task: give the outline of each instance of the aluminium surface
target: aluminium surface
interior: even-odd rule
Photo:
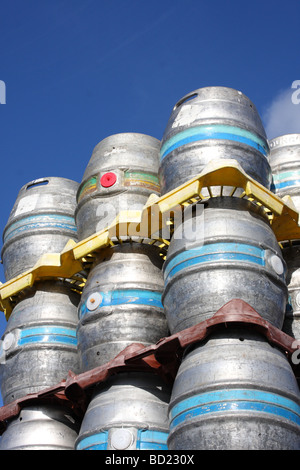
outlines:
[[[218,187],[221,196],[224,187],[231,186],[233,196],[236,188],[242,188],[243,190],[239,197],[245,198],[261,206],[266,212],[278,242],[300,239],[300,228],[298,224],[299,214],[288,195],[282,199],[267,189],[244,172],[236,160],[229,159],[227,160],[218,160],[210,162],[199,175],[161,197],[151,195],[142,211],[125,211],[119,214],[110,226],[77,243],[70,241],[61,253],[44,254],[32,269],[11,280],[0,286],[0,307],[8,319],[11,312],[14,297],[22,290],[33,285],[36,280],[54,277],[69,279],[76,277],[89,262],[94,253],[106,247],[121,243],[124,237],[133,241],[158,245],[161,249],[163,257],[169,243],[169,239],[159,237],[163,228],[172,227],[174,211],[180,211],[198,201],[207,199],[201,194],[202,188],[207,188],[210,193],[212,187]],[[167,231],[171,235],[173,229]]]

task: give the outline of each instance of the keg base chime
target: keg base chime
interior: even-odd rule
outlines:
[[[0,356],[1,391],[5,407],[23,397],[53,387],[68,377],[78,377],[114,362],[131,346],[146,348],[162,344],[162,339],[209,321],[229,302],[238,298],[236,305],[248,305],[263,322],[291,339],[300,340],[300,273],[299,239],[279,245],[264,207],[245,197],[242,189],[224,186],[221,193],[218,187],[203,188],[201,202],[193,202],[189,209],[180,208],[181,214],[169,235],[168,244],[154,245],[153,240],[132,238],[125,235],[83,261],[85,284],[78,293],[70,279],[50,278],[37,280],[33,286],[19,293],[1,341]],[[135,367],[121,368],[101,382],[96,382],[85,397],[88,401],[81,415],[68,405],[69,394],[62,400],[43,400],[27,403],[13,419],[9,420],[0,440],[0,450],[163,450],[300,450],[300,391],[295,373],[286,354],[249,320],[237,323],[218,323],[210,333],[185,348],[178,356],[179,367],[163,373],[135,362]],[[142,211],[149,199],[165,195],[197,176],[211,160],[235,159],[246,174],[280,197],[290,196],[298,212],[300,148],[300,134],[291,134],[268,141],[257,108],[242,92],[226,87],[204,87],[187,94],[175,104],[161,140],[140,133],[121,133],[109,136],[96,145],[79,184],[63,178],[42,178],[26,184],[20,191],[3,234],[2,257],[6,280],[10,280],[30,269],[45,253],[60,253],[69,241],[80,242],[108,227],[122,211]]]

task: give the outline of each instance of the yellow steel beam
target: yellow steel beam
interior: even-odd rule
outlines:
[[[35,282],[41,279],[52,278],[60,278],[71,279],[74,275],[82,270],[82,262],[73,258],[73,249],[76,244],[73,240],[69,240],[63,251],[60,253],[47,253],[40,257],[38,261],[33,268],[10,280],[5,283],[0,285],[0,304],[1,310],[5,312],[5,315],[8,320],[11,313],[12,297],[28,287],[32,287]]]
[[[272,213],[272,227],[276,236],[279,241],[294,238],[300,238],[300,232],[298,224],[299,215],[290,198],[280,198],[248,175],[244,172],[236,160],[223,160],[211,161],[199,175],[163,196],[153,201],[148,202],[145,206],[141,216],[141,229],[150,237],[163,227],[164,215],[180,209],[186,204],[205,198],[202,194],[202,189],[228,186],[243,189],[243,195],[264,206],[266,210]]]
[[[163,248],[168,244],[169,239],[161,239],[160,231],[165,228],[176,211],[181,211],[187,205],[206,198],[201,192],[206,187],[210,193],[211,188],[228,186],[243,189],[243,195],[260,204],[271,213],[271,224],[278,241],[300,239],[300,228],[298,224],[299,214],[293,204],[291,198],[280,198],[245,173],[236,160],[223,160],[210,161],[199,175],[166,194],[160,197],[151,195],[142,211],[125,211],[120,213],[110,226],[77,243],[70,240],[62,252],[43,255],[32,269],[11,280],[0,286],[0,309],[5,312],[7,319],[11,312],[13,297],[26,288],[31,286],[38,280],[46,278],[70,278],[82,270],[85,258],[106,247],[112,246],[125,240],[140,241],[155,239],[160,241]]]

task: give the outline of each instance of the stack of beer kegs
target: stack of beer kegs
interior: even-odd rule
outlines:
[[[169,333],[161,299],[163,289],[162,256],[159,248],[153,244],[134,241],[127,236],[113,246],[100,251],[95,256],[83,290],[78,310],[79,320],[77,334],[81,372],[87,371],[111,361],[131,343],[152,344]],[[79,240],[84,239],[108,227],[122,210],[142,210],[151,194],[160,194],[158,179],[159,151],[160,142],[151,136],[135,133],[122,133],[107,137],[95,147],[78,191],[76,217]],[[76,444],[76,450],[92,450],[165,449],[168,432],[168,406],[170,395],[169,387],[155,374],[150,372],[123,372],[97,386],[84,417]]]
[[[274,138],[269,141],[270,151],[270,163],[272,170],[273,177],[272,188],[275,194],[282,198],[286,196],[290,197],[298,213],[300,212],[300,134],[287,134]],[[287,305],[286,314],[283,329],[286,333],[300,341],[300,240],[294,240],[282,244],[282,251],[284,259],[287,265],[287,276],[286,280],[288,287],[289,299]]]
[[[246,324],[244,326],[219,328],[204,341],[186,350],[174,382],[169,410],[170,428],[168,446],[169,450],[192,449],[197,450],[300,449],[300,429],[299,425],[300,399],[298,386],[291,367],[282,351],[273,346],[259,333]],[[282,329],[287,298],[286,267],[280,249],[265,212],[250,200],[240,198],[240,192],[230,196],[230,188],[220,195],[214,187],[214,195],[195,205],[175,228],[164,266],[164,283],[163,304],[171,334],[210,318],[225,304],[232,299],[241,299],[255,309],[260,316],[278,328]],[[172,112],[161,143],[160,178],[162,195],[200,173],[206,163],[214,159],[235,159],[247,174],[269,189],[271,178],[268,142],[258,113],[252,102],[240,91],[223,87],[206,87],[189,94],[177,103]]]
[[[156,344],[159,340],[210,319],[228,303],[236,298],[235,310],[246,305],[266,322],[296,339],[300,339],[300,239],[278,245],[266,207],[242,189],[224,185],[202,188],[199,202],[180,203],[166,229],[165,222],[155,221],[155,227],[168,230],[169,246],[165,253],[159,240],[142,238],[128,227],[134,219],[131,211],[139,215],[146,204],[174,190],[174,201],[179,187],[198,175],[212,161],[236,161],[248,176],[280,197],[289,196],[299,213],[300,209],[300,134],[291,134],[268,141],[257,108],[243,93],[231,88],[214,86],[198,89],[180,99],[171,112],[162,140],[139,133],[122,133],[109,136],[95,146],[80,184],[64,178],[50,177],[32,181],[21,188],[3,234],[2,259],[6,281],[15,280],[39,266],[44,255],[62,252],[70,240],[93,247],[80,261],[86,271],[86,282],[79,294],[72,280],[45,275],[12,296],[13,308],[0,344],[0,374],[3,403],[7,405],[32,394],[31,404],[23,402],[19,415],[10,419],[0,441],[0,450],[34,449],[99,450],[300,450],[300,391],[294,372],[286,354],[245,318],[216,325],[206,336],[184,350],[174,382],[170,386],[149,363],[126,366],[91,387],[85,397],[90,400],[83,416],[76,416],[74,403],[66,396],[34,396],[37,392],[58,385],[72,372],[92,377],[94,368],[108,368],[111,361],[117,362],[126,352]],[[92,241],[106,238],[110,244],[96,248]]]
[[[80,298],[73,290],[71,282],[50,278],[20,292],[17,302],[8,320],[7,326],[1,341],[1,391],[4,405],[26,396],[55,385],[66,377],[70,369],[79,373],[76,335],[77,317],[77,308]],[[51,253],[60,253],[70,239],[77,240],[77,233],[74,214],[76,205],[76,195],[78,183],[64,178],[50,177],[33,181],[22,187],[10,214],[3,236],[2,260],[7,281],[31,270],[44,254]],[[10,421],[1,439],[0,449],[5,450],[32,449],[72,450],[80,426],[70,409],[52,401],[24,407],[17,418]]]

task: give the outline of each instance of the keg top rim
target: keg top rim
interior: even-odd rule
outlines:
[[[104,143],[114,138],[118,139],[122,137],[126,138],[129,137],[138,137],[147,139],[156,142],[160,143],[159,139],[153,136],[147,134],[136,132],[121,132],[119,133],[111,134],[102,139],[95,145],[94,150],[99,146]]]
[[[189,98],[191,98],[195,95],[198,95],[199,93],[200,92],[208,90],[211,91],[219,90],[220,91],[224,91],[226,90],[234,93],[241,96],[252,104],[253,107],[256,108],[254,104],[247,95],[246,95],[240,90],[230,87],[220,85],[216,85],[214,86],[208,86],[202,87],[195,89],[192,91],[185,94],[182,98],[178,100],[173,109],[175,110]]]
[[[277,147],[282,147],[292,145],[296,145],[300,144],[300,133],[285,133],[287,134],[282,134],[278,136],[268,140],[269,145],[270,149]]]
[[[37,178],[26,183],[21,187],[20,192],[25,190],[31,186],[37,185],[38,187],[44,182],[49,182],[50,180],[54,182],[67,182],[72,184],[75,186],[79,186],[79,183],[76,181],[68,178],[57,176],[47,176],[43,177]]]

